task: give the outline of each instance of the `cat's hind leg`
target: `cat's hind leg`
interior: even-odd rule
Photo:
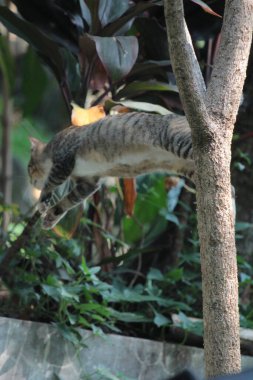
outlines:
[[[70,175],[73,169],[75,162],[75,160],[68,157],[68,159],[54,163],[51,169],[47,179],[42,190],[38,206],[38,210],[42,215],[45,214],[50,207],[51,204],[53,191],[59,186],[65,182]]]

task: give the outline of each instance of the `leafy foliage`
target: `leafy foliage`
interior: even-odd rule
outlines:
[[[166,223],[166,213],[160,214],[159,203],[152,211],[146,206],[146,218],[144,212],[144,219],[147,226],[146,231],[139,230],[139,235],[135,233],[135,243],[129,245],[132,240],[131,229],[137,229],[134,225],[122,226],[122,232],[118,233],[125,236],[124,241],[111,235],[107,231],[103,231],[103,237],[109,240],[115,252],[119,254],[124,249],[129,251],[108,260],[115,267],[109,272],[103,272],[98,265],[88,266],[85,259],[83,249],[94,237],[91,231],[87,230],[87,218],[80,221],[79,232],[75,239],[58,238],[54,234],[42,233],[37,225],[27,246],[20,249],[20,253],[12,263],[12,274],[8,281],[12,288],[12,292],[7,299],[2,300],[2,314],[56,323],[65,337],[75,343],[80,338],[73,328],[78,327],[90,328],[95,332],[100,331],[100,326],[105,331],[111,330],[126,333],[129,325],[134,323],[136,331],[140,330],[140,334],[146,335],[150,325],[154,326],[152,330],[162,327],[169,327],[171,323],[170,313],[182,311],[193,314],[194,298],[185,300],[185,294],[191,293],[182,288],[190,286],[193,276],[182,267],[186,259],[183,255],[178,268],[171,269],[163,273],[158,268],[150,268],[146,276],[139,277],[133,268],[131,275],[131,262],[137,257],[145,254],[145,249],[160,233],[160,229],[152,230],[152,224]],[[138,196],[137,207],[139,202],[155,203],[160,199],[166,209],[166,194],[162,185],[163,181],[163,176],[154,176],[152,192],[146,185],[143,177],[139,184],[143,194]],[[22,232],[22,223],[10,226],[9,237],[1,253],[2,258],[8,248]],[[94,223],[88,222],[91,227],[98,228]],[[105,263],[101,262],[102,267],[105,268]],[[137,215],[131,219],[137,220]],[[84,238],[84,229],[86,233]]]
[[[153,223],[160,224],[161,214],[157,213],[150,218],[148,214],[150,211],[147,205],[142,213],[148,227],[135,236],[135,243],[127,240],[127,225],[123,230],[126,240],[122,241],[103,230],[104,236],[118,254],[124,249],[125,253],[102,261],[100,265],[88,264],[84,257],[88,255],[87,248],[94,236],[87,228],[87,219],[83,218],[80,223],[79,230],[74,239],[59,238],[53,233],[42,233],[37,226],[27,247],[21,248],[20,253],[11,264],[11,282],[12,292],[8,297],[1,300],[1,313],[4,315],[55,323],[64,337],[77,345],[81,337],[75,327],[90,328],[97,334],[110,331],[132,334],[157,339],[169,333],[172,324],[171,313],[179,314],[182,328],[201,335],[201,327],[188,319],[187,315],[201,317],[202,309],[199,249],[196,231],[196,220],[193,214],[188,226],[191,231],[191,239],[186,240],[184,247],[178,257],[177,267],[159,268],[149,267],[146,274],[135,269],[136,260],[145,260],[145,255],[149,255],[150,243],[155,237],[150,235]],[[252,305],[248,293],[252,283],[252,266],[241,257],[238,257],[240,269],[240,292],[242,297],[241,312],[241,320],[243,325],[248,327],[252,325]],[[8,242],[0,251],[2,258],[9,245],[22,233],[22,224],[10,226]],[[161,176],[154,180],[153,192],[162,197]],[[174,216],[177,209],[172,203],[168,209]],[[110,271],[106,271],[106,263],[112,265]],[[149,201],[150,185],[145,196]],[[238,225],[239,229],[249,227]],[[98,227],[89,222],[90,227]],[[143,196],[138,194],[141,203]],[[165,223],[166,214],[162,212]],[[142,178],[140,185],[144,186]],[[180,229],[185,227],[179,224]],[[157,236],[161,235],[158,229]]]

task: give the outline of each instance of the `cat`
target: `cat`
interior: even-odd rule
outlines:
[[[154,114],[132,112],[122,115],[109,116],[87,126],[79,127],[69,127],[60,132],[47,144],[31,137],[31,156],[28,166],[28,172],[32,186],[42,190],[38,205],[38,209],[42,217],[42,228],[47,229],[53,228],[66,213],[96,191],[100,186],[104,177],[112,176],[121,177],[133,177],[146,173],[157,171],[166,171],[185,176],[193,180],[194,172],[194,163],[192,155],[192,145],[190,128],[185,117],[173,114],[163,116]],[[52,206],[52,196],[57,187],[70,179],[72,184],[70,192]]]

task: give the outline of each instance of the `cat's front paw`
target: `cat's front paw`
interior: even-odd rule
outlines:
[[[52,194],[50,193],[46,193],[48,194],[41,194],[41,195],[37,208],[40,213],[40,214],[44,216],[50,208],[51,206],[51,200]]]
[[[43,216],[42,221],[42,228],[48,230],[53,228],[63,217],[66,213],[58,207],[56,206],[48,210],[47,211],[45,215]]]
[[[43,202],[39,202],[41,203],[38,203],[37,209],[42,216],[44,216],[48,210],[50,206]]]

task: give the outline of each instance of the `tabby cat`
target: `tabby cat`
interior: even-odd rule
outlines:
[[[190,129],[185,117],[172,114],[164,116],[145,113],[132,112],[124,115],[110,116],[84,127],[70,127],[60,132],[47,144],[41,142],[34,138],[30,138],[31,144],[31,157],[28,167],[28,172],[33,186],[42,190],[39,202],[38,209],[42,215],[42,225],[46,230],[55,226],[68,210],[74,207],[96,191],[100,187],[102,179],[107,176],[128,177],[134,177],[144,173],[159,171],[167,171],[183,175],[192,178],[194,171],[194,165],[192,157],[192,146]],[[57,187],[64,183],[69,178],[72,183],[70,192],[56,203],[52,205],[52,196]]]

